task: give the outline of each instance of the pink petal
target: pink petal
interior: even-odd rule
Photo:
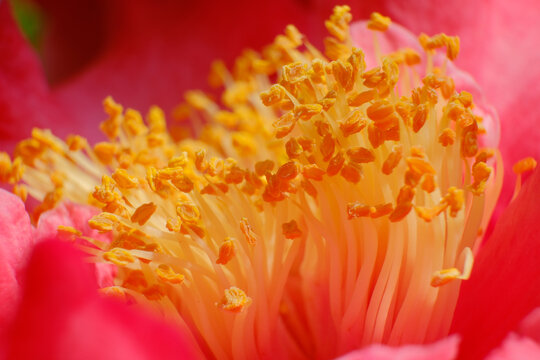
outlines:
[[[4,334],[6,325],[12,318],[20,297],[20,287],[21,273],[25,265],[33,243],[33,231],[29,217],[25,210],[24,205],[20,199],[14,195],[0,189],[0,297],[0,339]]]
[[[450,360],[456,358],[459,342],[459,336],[451,336],[432,344],[426,345],[407,345],[399,347],[390,347],[383,345],[372,345],[361,350],[356,350],[337,359],[338,360]]]
[[[456,310],[452,331],[462,335],[462,342],[460,359],[478,359],[483,357],[493,348],[497,346],[508,332],[516,328],[519,322],[532,310],[540,305],[540,292],[536,290],[540,274],[540,267],[538,261],[540,254],[538,223],[538,214],[540,214],[540,170],[536,170],[527,182],[514,202],[508,207],[499,220],[490,239],[481,250],[476,260],[470,280],[464,281]]]
[[[10,334],[10,342],[9,357],[15,359],[34,359],[46,357],[53,359],[155,359],[195,359],[194,345],[188,343],[180,330],[158,319],[146,312],[112,300],[101,298],[97,293],[97,288],[90,266],[83,261],[83,254],[67,243],[58,241],[46,241],[37,245],[29,265],[21,307]]]
[[[70,226],[81,232],[83,236],[90,237],[95,240],[101,241],[108,244],[111,240],[111,235],[99,233],[97,230],[91,229],[88,223],[89,219],[100,212],[98,209],[90,206],[81,205],[66,201],[62,203],[53,209],[42,214],[39,220],[36,232],[36,241],[53,238],[58,236],[58,226]],[[116,273],[116,267],[111,264],[105,263],[95,263],[95,268],[96,278],[99,286],[102,287],[112,286],[114,277]],[[94,246],[83,239],[76,239],[76,243],[86,246]]]

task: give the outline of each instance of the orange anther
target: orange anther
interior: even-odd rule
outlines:
[[[425,104],[421,104],[416,107],[414,112],[412,126],[413,124],[413,130],[415,133],[419,131],[423,126],[427,120],[428,110]]]
[[[329,176],[333,176],[337,174],[341,169],[342,168],[345,161],[345,158],[342,151],[340,151],[329,161],[327,169],[327,173]]]
[[[241,231],[245,237],[247,242],[251,245],[255,245],[257,241],[257,237],[252,229],[252,228],[247,218],[243,217],[240,221],[240,227]]]
[[[350,163],[344,165],[341,171],[341,176],[348,181],[355,184],[359,182],[361,180],[362,176],[362,171],[359,165],[351,164]]]
[[[347,137],[353,134],[360,132],[364,128],[365,128],[367,124],[367,120],[361,111],[356,109],[351,112],[343,122],[339,123],[340,128],[344,136]]]
[[[283,223],[282,226],[282,231],[285,238],[290,239],[298,238],[302,236],[302,232],[298,227],[297,223],[294,219],[289,222]]]
[[[323,109],[322,105],[318,104],[302,104],[294,107],[293,113],[295,118],[299,120],[306,121],[310,119],[314,116],[321,113]]]
[[[384,141],[383,132],[377,127],[373,124],[369,124],[368,129],[368,138],[373,148],[378,148]]]
[[[106,142],[99,142],[101,143],[97,143],[94,147],[94,152],[95,154],[99,160],[101,162],[105,165],[110,165],[115,157],[116,154],[118,150],[117,146],[115,144]]]
[[[514,164],[513,169],[514,173],[519,175],[525,172],[534,170],[536,167],[537,163],[535,159],[531,157],[528,157],[521,160]]]
[[[398,165],[402,157],[403,149],[402,145],[397,145],[392,148],[392,150],[388,155],[388,156],[384,162],[382,168],[382,172],[387,175],[390,175],[395,167]]]
[[[225,265],[234,257],[236,251],[235,249],[235,245],[234,241],[231,237],[227,237],[221,245],[219,251],[219,256],[217,260],[216,259],[216,264],[220,264]]]
[[[347,209],[348,219],[356,218],[361,217],[366,217],[370,216],[370,211],[371,207],[367,205],[358,202],[347,203]]]
[[[289,161],[281,166],[278,170],[276,174],[280,179],[287,180],[291,180],[295,178],[298,174],[299,173],[298,166],[294,161]]]
[[[350,160],[356,163],[367,163],[372,162],[375,160],[375,156],[372,151],[366,148],[362,147],[355,147],[348,150],[347,149],[347,154]]]
[[[291,133],[295,126],[297,120],[293,113],[289,112],[280,117],[279,119],[272,124],[275,129],[276,127],[276,138],[279,139],[284,137]]]
[[[131,217],[131,221],[135,223],[137,223],[141,226],[145,224],[147,222],[157,209],[157,207],[154,203],[150,202],[151,203],[145,203],[138,207]]]
[[[262,160],[264,161],[259,161],[255,163],[255,173],[259,176],[264,176],[266,173],[271,172],[274,167],[274,162],[271,160]]]
[[[317,181],[322,181],[323,177],[324,173],[325,175],[326,173],[324,170],[319,168],[318,166],[314,164],[310,164],[303,167],[303,169],[302,173],[305,178]]]
[[[393,209],[393,205],[391,203],[387,203],[385,204],[381,204],[374,206],[373,205],[370,209],[370,217],[372,218],[376,218],[384,216],[389,214],[392,213]]]
[[[433,174],[427,173],[423,175],[421,183],[421,188],[425,191],[429,193],[433,192],[435,189],[437,185],[436,184],[435,177]]]
[[[456,217],[458,212],[463,207],[465,199],[464,196],[464,191],[455,187],[449,187],[447,195],[440,202],[446,204],[450,207],[450,216]]]
[[[406,158],[406,161],[410,170],[418,174],[436,174],[436,172],[432,165],[426,160],[418,157],[411,156]]]
[[[366,90],[362,92],[352,92],[347,98],[347,102],[349,106],[354,107],[358,107],[374,99],[377,92],[374,88],[370,90]]]
[[[389,101],[385,100],[377,100],[372,104],[368,107],[366,113],[369,118],[375,121],[383,119],[390,115],[394,112],[394,107]]]
[[[286,142],[285,147],[287,154],[290,159],[298,158],[301,154],[303,150],[298,141],[296,138],[292,137]]]
[[[404,202],[406,203],[398,203],[395,208],[389,216],[389,220],[392,222],[396,222],[401,220],[407,216],[411,210],[412,208],[412,203],[408,202]]]
[[[324,161],[326,161],[330,160],[330,159],[334,153],[335,147],[335,141],[333,137],[329,134],[326,134],[324,137],[320,146],[320,151],[323,157]]]
[[[280,102],[286,95],[285,89],[281,85],[277,84],[273,84],[269,90],[260,94],[260,97],[262,101],[265,106],[269,106],[274,105]]]
[[[332,71],[334,76],[337,82],[342,88],[348,92],[353,88],[355,79],[352,65],[348,62],[341,60],[331,61]]]
[[[441,145],[446,147],[454,144],[456,136],[455,131],[450,128],[445,128],[441,133],[438,140]]]

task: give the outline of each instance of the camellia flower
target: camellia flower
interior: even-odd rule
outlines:
[[[353,47],[366,42],[366,24],[350,25],[349,7],[336,7],[326,26],[330,34],[325,40],[324,56],[292,25],[261,53],[245,51],[230,73],[222,63],[214,63],[211,84],[225,87],[218,101],[199,91],[189,92],[175,115],[204,120],[206,124],[196,140],[184,139],[181,132],[168,132],[162,110],[154,106],[146,117],[107,98],[103,104],[109,117],[100,127],[109,140],[91,146],[78,134],[63,141],[40,129],[18,145],[13,160],[2,154],[0,173],[4,181],[16,184],[13,191],[24,199],[29,194],[42,202],[33,213],[36,221],[64,199],[101,208],[102,212],[88,221],[92,229],[112,235],[111,242],[81,232],[70,224],[63,224],[58,231],[76,241],[95,263],[107,262],[116,266],[113,285],[101,289],[106,293],[156,309],[175,324],[200,355],[218,358],[329,358],[375,343],[394,345],[431,343],[448,335],[462,279],[467,279],[502,185],[502,161],[497,149],[498,127],[496,115],[479,99],[471,79],[451,65],[459,51],[459,38],[443,35],[414,37],[376,12],[367,24],[374,38],[372,46]],[[517,174],[534,167],[534,160],[528,159],[515,166]],[[448,349],[439,344],[432,347],[435,354]],[[455,349],[455,337],[442,344]],[[24,334],[24,322],[18,321],[19,332]],[[445,48],[446,58],[435,52]],[[46,262],[38,250],[37,261]]]

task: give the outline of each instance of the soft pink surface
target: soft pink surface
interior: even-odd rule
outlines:
[[[20,282],[22,278],[22,273],[33,244],[33,229],[28,215],[21,200],[12,194],[0,189],[0,349],[2,346],[2,338],[4,337],[7,325],[13,316],[20,297]]]
[[[540,213],[540,169],[537,169],[527,182],[514,202],[508,207],[500,218],[489,241],[484,245],[476,259],[471,278],[463,282],[453,324],[452,331],[462,335],[461,359],[478,359],[486,355],[489,350],[497,346],[508,332],[516,328],[518,324],[527,314],[540,305],[540,293],[539,289],[540,267],[538,260],[540,256],[540,236],[538,230],[538,217]]]
[[[456,357],[459,344],[459,336],[452,336],[432,344],[426,345],[410,345],[398,347],[389,347],[381,345],[372,345],[360,350],[354,351],[339,358],[336,360],[452,360]]]
[[[185,341],[180,330],[169,325],[140,309],[129,308],[126,304],[103,298],[98,295],[92,266],[83,262],[83,254],[68,243],[52,240],[42,242],[36,246],[28,267],[21,305],[10,333],[8,353],[8,357],[14,359],[162,359],[194,359],[196,352]]]

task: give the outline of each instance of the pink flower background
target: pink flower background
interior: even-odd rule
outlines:
[[[29,136],[32,127],[50,128],[61,137],[75,132],[95,141],[101,139],[97,125],[104,117],[101,104],[104,97],[111,94],[123,105],[146,111],[150,105],[157,104],[168,113],[179,103],[184,90],[206,87],[206,74],[213,59],[220,58],[229,63],[246,47],[259,49],[292,22],[319,47],[325,34],[324,21],[336,2],[320,0],[275,1],[211,1],[43,0],[38,2],[47,18],[41,61],[23,36],[12,17],[9,1],[0,1],[0,150],[10,152],[17,141]],[[515,177],[510,170],[513,163],[528,155],[540,160],[540,106],[540,51],[539,2],[535,0],[448,1],[412,0],[380,0],[350,2],[354,19],[366,19],[372,11],[379,11],[417,34],[443,32],[461,37],[461,51],[456,64],[473,75],[483,90],[487,101],[495,107],[501,119],[501,149],[505,163],[505,184],[495,217],[498,221],[476,260],[471,279],[463,284],[451,332],[458,334],[428,346],[410,346],[394,349],[376,345],[348,355],[347,359],[424,359],[480,359],[540,359],[540,311],[534,311],[540,304],[540,236],[537,230],[537,221],[540,211],[540,170],[533,172],[516,200],[509,205]],[[90,217],[89,209],[61,208],[49,215],[48,221],[33,229],[21,202],[0,189],[0,349],[8,349],[1,356],[20,359],[43,358],[186,358],[198,356],[196,350],[188,348],[182,331],[138,309],[98,296],[95,274],[82,260],[82,255],[64,242],[46,241],[55,236],[50,230],[56,224],[71,225],[90,232],[81,219]]]

